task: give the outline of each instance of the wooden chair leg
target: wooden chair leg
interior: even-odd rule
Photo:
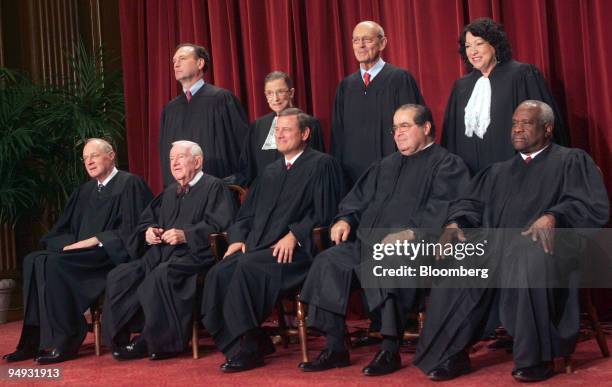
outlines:
[[[96,356],[101,356],[101,324],[100,319],[101,319],[99,307],[95,307],[92,311],[93,325],[94,342],[95,348],[95,352]]]
[[[610,354],[605,334],[602,329],[598,316],[597,311],[593,303],[592,296],[593,289],[587,289],[586,292],[586,307],[589,318],[599,347],[603,357],[609,357]]]
[[[425,321],[425,312],[419,312],[418,315],[418,331],[419,337],[421,336],[423,329]]]
[[[299,339],[301,348],[302,356],[302,362],[309,362],[309,357],[307,341],[307,329],[305,319],[306,317],[303,303],[298,298],[296,301],[297,305],[296,310],[297,308],[297,320]]]
[[[198,359],[199,357],[199,326],[198,322],[194,317],[192,324],[192,353],[193,359]]]

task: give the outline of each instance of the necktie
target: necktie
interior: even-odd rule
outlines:
[[[286,164],[286,169],[289,170],[291,169],[292,165],[292,163],[288,162]]]
[[[190,102],[192,98],[192,94],[190,90],[187,90],[185,94],[186,96],[186,100],[187,98],[188,104]]]
[[[104,187],[104,185],[100,183],[99,183],[97,187],[97,192],[100,193],[103,191]]]
[[[371,77],[370,73],[366,72],[364,75],[364,83],[367,88],[370,82],[370,77]]]
[[[184,196],[189,192],[190,188],[189,184],[188,184],[184,186],[178,185],[177,188],[177,196],[178,198],[182,198]]]
[[[531,162],[532,161],[532,157],[531,156],[527,156],[524,160],[525,163],[527,164]]]

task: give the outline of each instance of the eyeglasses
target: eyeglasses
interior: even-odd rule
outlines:
[[[358,45],[362,43],[363,43],[367,45],[371,44],[375,41],[376,37],[354,37],[352,38],[352,42],[354,45]]]
[[[409,123],[406,122],[402,123],[398,124],[400,125],[395,125],[391,128],[390,133],[394,136],[397,132],[402,133],[407,131],[411,128],[415,126],[419,126],[415,123]]]
[[[92,153],[88,155],[84,155],[84,156],[80,158],[81,161],[86,162],[90,159],[95,160],[99,159],[101,156],[101,154],[97,153]]]
[[[275,97],[283,97],[287,95],[290,91],[290,89],[279,89],[281,90],[271,91],[273,90],[265,91],[265,93],[264,93],[267,99],[271,99]]]

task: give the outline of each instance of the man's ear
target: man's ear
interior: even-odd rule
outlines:
[[[303,142],[307,142],[310,136],[311,129],[309,128],[311,127],[306,127],[302,133],[301,136]]]

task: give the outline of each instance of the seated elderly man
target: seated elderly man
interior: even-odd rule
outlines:
[[[32,253],[25,257],[23,264],[24,319],[21,337],[16,351],[3,357],[8,362],[19,361],[35,357],[39,364],[58,363],[75,357],[87,333],[87,325],[83,314],[104,291],[107,273],[116,265],[129,260],[127,236],[136,228],[139,215],[152,198],[151,192],[141,177],[116,169],[115,164],[115,153],[111,145],[105,140],[93,138],[86,141],[83,151],[84,166],[91,179],[73,192],[64,211],[50,232],[41,239],[47,250]]]
[[[518,154],[509,160],[494,164],[476,175],[464,195],[450,206],[446,222],[447,227],[442,240],[466,240],[462,228],[512,229],[510,242],[490,256],[500,258],[502,280],[511,279],[513,283],[503,282],[495,288],[477,288],[451,289],[439,286],[432,289],[426,321],[413,362],[433,380],[449,380],[471,371],[467,349],[482,336],[485,323],[496,307],[502,323],[514,340],[513,351],[515,367],[511,375],[519,382],[531,382],[545,380],[554,374],[553,361],[555,357],[568,355],[573,352],[579,328],[579,309],[577,288],[547,288],[548,282],[541,282],[553,273],[548,265],[562,263],[567,257],[568,249],[554,249],[555,230],[562,228],[596,228],[607,224],[609,213],[608,197],[600,173],[591,158],[582,150],[563,147],[551,142],[554,123],[553,111],[545,102],[529,100],[520,104],[514,112],[512,120],[511,141]],[[493,302],[497,296],[500,302]]]
[[[262,366],[264,355],[274,352],[274,346],[259,326],[269,316],[281,293],[295,288],[301,285],[311,264],[315,245],[310,237],[314,226],[329,224],[334,215],[343,190],[342,172],[339,163],[330,156],[307,147],[312,119],[297,108],[288,108],[279,113],[276,125],[275,136],[278,151],[284,156],[267,166],[248,195],[238,214],[236,221],[228,230],[230,245],[223,261],[211,269],[205,280],[202,311],[204,324],[228,359],[220,368],[225,372],[238,372]]]
[[[362,253],[371,248],[370,241],[389,243],[399,240],[412,240],[416,228],[439,228],[443,226],[449,204],[469,181],[469,173],[462,160],[434,143],[435,136],[431,111],[423,105],[408,104],[397,108],[393,118],[393,135],[398,151],[373,164],[359,179],[353,188],[340,204],[336,221],[331,230],[331,238],[337,245],[317,255],[302,290],[301,299],[308,304],[308,325],[321,331],[326,335],[326,346],[315,361],[299,364],[303,371],[321,371],[350,365],[349,353],[345,345],[345,317],[352,285],[355,281],[354,274],[359,275],[362,259]],[[382,347],[368,366],[363,369],[363,373],[368,376],[384,375],[398,370],[401,365],[399,347],[408,314],[417,300],[416,288],[387,289],[381,286],[377,288],[364,289],[370,311],[381,312]],[[352,232],[356,235],[356,240],[347,240]],[[395,233],[389,229],[404,230]]]
[[[222,231],[229,226],[235,211],[234,199],[221,180],[201,172],[204,161],[202,150],[198,144],[190,141],[178,141],[173,143],[170,153],[170,169],[175,181],[153,200],[143,213],[132,237],[133,243],[139,247],[138,254],[141,258],[119,266],[109,273],[102,320],[103,335],[106,345],[112,345],[114,357],[118,360],[127,360],[150,356],[151,361],[173,357],[186,349],[190,338],[192,314],[196,292],[197,275],[205,273],[213,264],[214,260],[208,240],[209,234]],[[130,335],[133,331],[142,333],[130,341]]]

